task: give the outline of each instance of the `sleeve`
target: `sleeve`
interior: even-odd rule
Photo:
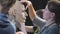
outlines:
[[[6,14],[1,13],[0,16],[0,22],[5,22],[8,23],[10,21],[7,20],[8,18]],[[0,24],[1,24],[2,23],[0,23]]]
[[[46,21],[45,20],[40,18],[41,17],[35,16],[34,21],[33,19],[33,24],[42,28],[45,24]]]
[[[16,29],[15,25],[11,22],[9,20],[7,15],[2,13],[0,13],[0,34],[15,34],[16,33]]]

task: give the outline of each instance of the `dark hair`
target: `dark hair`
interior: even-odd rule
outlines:
[[[55,13],[55,18],[54,16],[55,22],[56,24],[60,24],[60,1],[49,1],[48,3],[48,7],[49,11],[50,11],[54,13]]]
[[[8,11],[12,5],[17,1],[15,0],[0,0],[0,3],[2,7],[2,11],[1,9],[2,13],[8,14]]]
[[[43,16],[43,14],[42,9],[40,9],[36,11],[36,13],[41,19]]]

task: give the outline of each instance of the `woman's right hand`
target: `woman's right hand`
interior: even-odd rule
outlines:
[[[19,1],[22,3],[26,3],[26,9],[32,4],[31,1]]]

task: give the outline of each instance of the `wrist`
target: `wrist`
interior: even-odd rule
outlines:
[[[25,2],[27,3],[26,9],[30,7],[32,4],[30,1]]]

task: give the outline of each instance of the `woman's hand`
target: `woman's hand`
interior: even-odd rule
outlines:
[[[21,3],[25,3],[26,5],[26,10],[32,3],[29,1],[20,1]]]

